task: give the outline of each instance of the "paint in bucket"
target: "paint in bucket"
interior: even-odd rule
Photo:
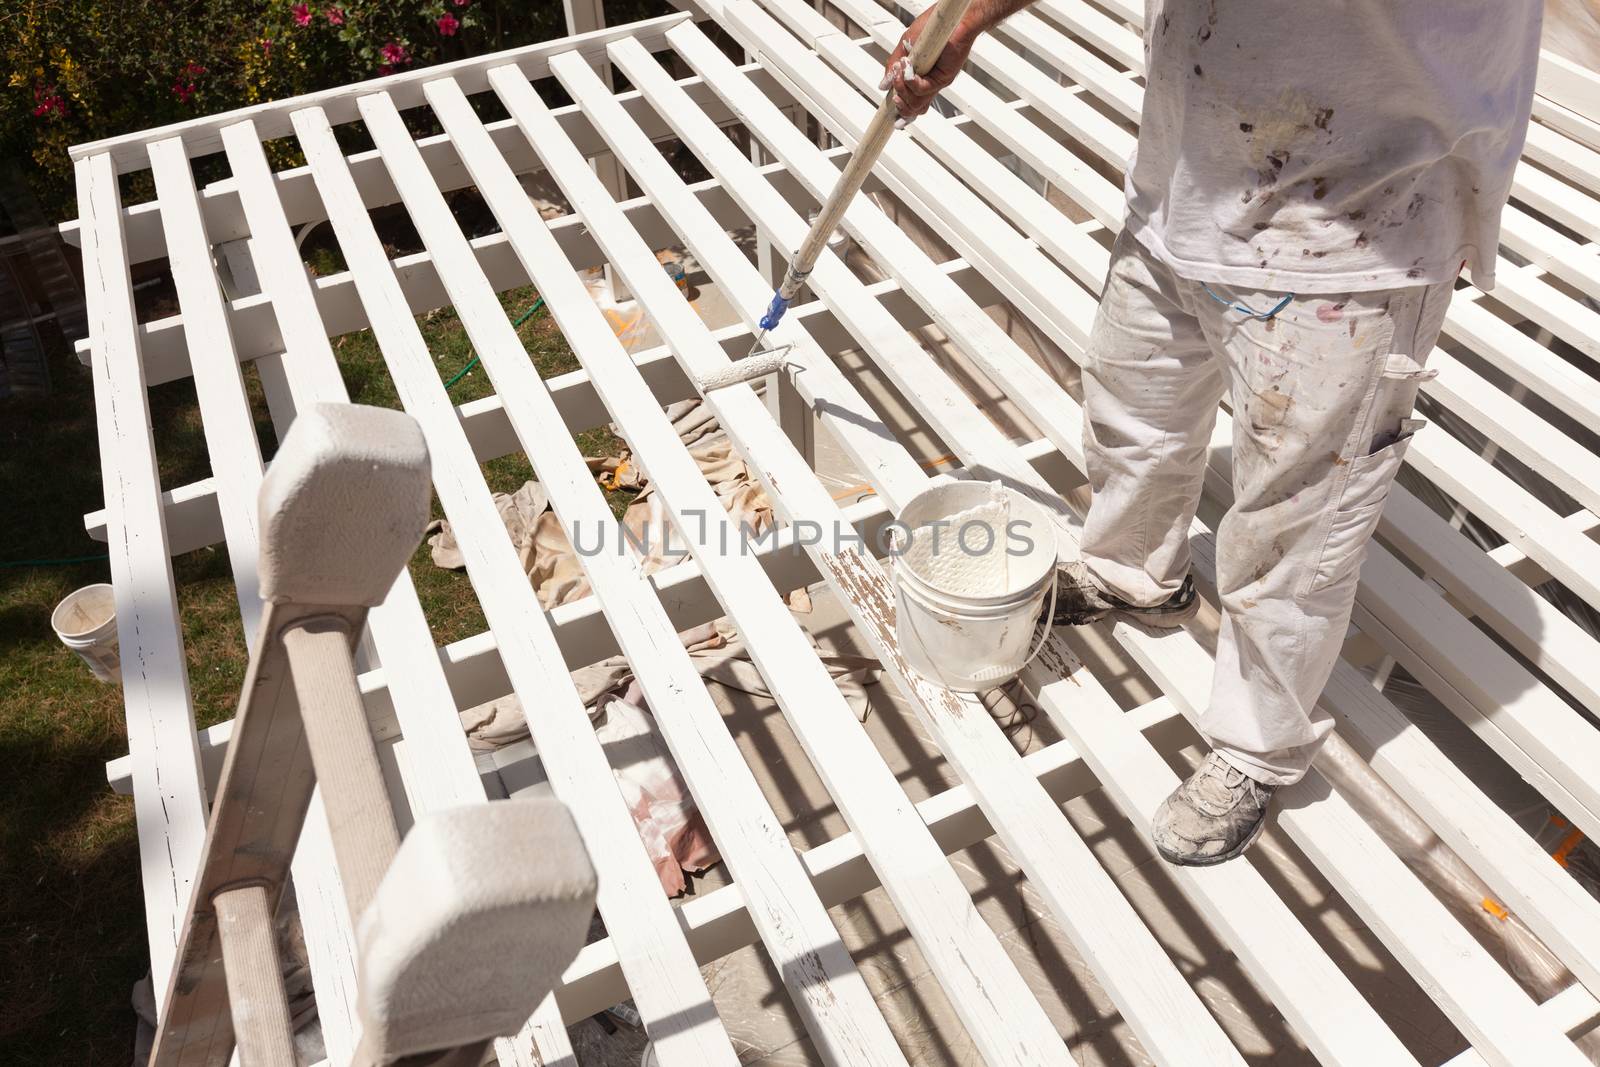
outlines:
[[[76,653],[90,668],[98,680],[105,682],[120,682],[120,667],[113,586],[101,583],[81,588],[68,595],[52,612],[51,624],[61,642]]]
[[[1049,627],[1035,640],[1035,631],[1047,593],[1053,604],[1058,553],[1055,528],[1048,513],[1038,504],[998,483],[957,481],[925,489],[905,505],[898,518],[893,576],[896,595],[897,633],[902,653],[915,670],[941,685],[962,692],[983,692],[1011,681],[1041,648]]]

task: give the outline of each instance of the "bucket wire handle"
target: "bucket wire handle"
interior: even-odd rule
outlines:
[[[1053,620],[1058,594],[1058,583],[1052,579],[1049,606],[1044,616],[1042,632],[1027,657],[1013,670],[1008,671],[1014,675],[1019,675],[1039,653],[1053,630]],[[1008,672],[1006,668],[998,667],[991,667],[975,673],[973,679],[982,681]]]

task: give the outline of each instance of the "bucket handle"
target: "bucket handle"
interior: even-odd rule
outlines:
[[[1014,676],[1021,673],[1039,653],[1053,630],[1052,624],[1058,595],[1058,582],[1052,576],[1050,596],[1047,609],[1043,616],[1044,622],[1042,632],[1027,657],[1016,668],[990,667],[974,673],[973,680],[981,682],[1007,674]],[[906,627],[916,640],[926,659],[927,651],[914,626]],[[941,674],[936,680],[949,689],[949,684]]]
[[[983,681],[1008,673],[1018,675],[1036,658],[1053,631],[1053,620],[1058,594],[1058,583],[1052,579],[1049,605],[1043,617],[1042,632],[1027,657],[1014,669],[999,667],[987,668],[974,674],[974,680]]]

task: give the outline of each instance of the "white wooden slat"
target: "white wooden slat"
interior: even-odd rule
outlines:
[[[654,716],[731,873],[743,887],[766,946],[821,1055],[841,1065],[906,1062],[831,921],[807,884],[805,873],[668,618],[630,555],[606,549],[579,558],[627,659],[634,666]],[[418,231],[435,257],[455,306],[572,543],[583,544],[599,529],[609,529],[604,542],[621,549],[622,532],[486,278],[478,271],[464,235],[421,165],[417,149],[392,103],[382,95],[365,98],[359,103],[369,131],[388,164]],[[492,196],[501,203],[525,200],[525,194],[454,81],[440,80],[426,86],[426,97],[473,171],[481,191],[498,184]]]
[[[860,835],[884,885],[978,1047],[992,1063],[1054,1063],[1065,1053],[1061,1042],[872,745],[846,706],[776,593],[743,554],[710,548],[728,528],[720,507],[660,411],[652,405],[610,329],[586,311],[593,303],[578,290],[564,296],[554,286],[571,289],[566,266],[540,237],[543,226],[528,209],[499,204],[501,225],[521,238],[530,267],[543,263],[554,276],[540,284],[550,306],[569,315],[562,325],[666,501],[719,600],[747,638],[752,655],[806,753],[852,829]],[[549,113],[525,79],[510,68],[490,73],[493,85],[575,207],[681,359],[699,356],[698,374],[727,363],[719,349],[695,347],[693,328],[705,329],[589,172],[581,156],[551,126]],[[733,424],[763,418],[781,450],[794,451],[747,384],[715,392],[712,409],[738,441]]]
[[[256,494],[263,472],[261,454],[212,257],[212,248],[201,219],[192,172],[180,141],[166,138],[149,144],[149,158],[168,238],[170,268],[191,345],[206,356],[194,362],[194,385],[201,410],[203,428],[248,650],[255,647],[261,612],[256,573],[259,540],[256,521]]]
[[[1438,377],[1428,384],[1427,395],[1475,428],[1493,427],[1491,440],[1585,507],[1600,512],[1600,458],[1501,389],[1494,386],[1440,348],[1429,355],[1428,368],[1438,371]]]
[[[1578,143],[1594,149],[1600,149],[1600,122],[1536,93],[1532,108],[1532,119],[1560,132]]]
[[[530,713],[529,726],[554,792],[570,809],[600,875],[599,907],[609,932],[625,947],[624,964],[637,1005],[662,1064],[731,1062],[728,1039],[676,924],[532,590],[526,580],[447,396],[427,388],[438,375],[353,182],[325,114],[315,107],[295,111],[292,122],[372,320],[381,349],[406,409],[422,424],[433,461],[435,485],[458,536],[479,601],[506,654],[506,669]]]
[[[133,764],[134,804],[153,985],[165,990],[172,968],[175,945],[203,848],[207,810],[167,540],[131,284],[120,221],[120,198],[111,159],[93,154],[75,162],[78,203],[84,220],[83,245],[87,317],[97,354],[93,362],[93,382],[128,737]]]
[[[1390,866],[1388,879],[1371,882],[1365,887],[1372,899],[1380,899],[1387,894],[1399,893],[1403,896],[1420,887],[1402,879],[1395,884],[1394,878],[1397,870]],[[763,46],[769,51],[782,48],[772,31],[756,19],[750,19],[751,28],[762,38]],[[1435,980],[1439,978],[1438,968],[1442,968],[1443,962],[1441,958],[1426,952],[1422,952],[1411,957],[1416,965],[1429,967]],[[1403,932],[1396,929],[1390,929],[1390,936],[1399,936]],[[1009,391],[1015,398],[1019,391],[1012,387]],[[1071,406],[1062,393],[1061,403]],[[739,20],[738,15],[732,20],[738,24]],[[674,45],[677,46],[677,38],[673,35]],[[778,149],[778,155],[782,158],[782,152]],[[969,458],[971,462],[979,458]],[[952,445],[958,444],[952,440]]]
[[[1589,708],[1600,708],[1600,678],[1594,671],[1595,639],[1555,605],[1527,586],[1549,579],[1541,567],[1536,575],[1517,576],[1511,568],[1529,557],[1509,543],[1487,554],[1502,570],[1477,574],[1481,549],[1410,493],[1390,498],[1385,509],[1393,522],[1385,534],[1390,544],[1402,555],[1416,558],[1425,551],[1430,559],[1429,575],[1450,593],[1452,599],[1483,620],[1534,665],[1549,674],[1574,697]],[[1590,511],[1564,518],[1561,524],[1590,539],[1599,521]],[[1537,732],[1553,739],[1565,732],[1553,723]],[[1573,722],[1580,731],[1585,724]]]
[[[1538,93],[1590,119],[1600,119],[1600,76],[1580,63],[1547,50],[1541,51],[1535,89]]]
[[[1503,266],[1497,273],[1493,295],[1496,300],[1549,330],[1592,359],[1600,358],[1600,314],[1535,276],[1526,269],[1508,269]]]
[[[1134,30],[1138,30],[1143,27],[1144,13],[1143,6],[1136,0],[1097,0],[1099,6],[1105,9]]]
[[[884,571],[868,558],[851,568],[857,587],[843,587],[841,599],[887,669],[962,776],[975,790],[1004,842],[1088,959],[1096,960],[1102,981],[1156,1057],[1187,1056],[1192,1063],[1205,1053],[1193,1022],[1182,1023],[1182,1054],[1147,1021],[1155,1012],[1181,1018],[1184,985],[1081,841],[1059,817],[1045,792],[1020,771],[1020,759],[973,697],[958,698],[933,686],[904,667],[885,611],[871,611],[872,601],[855,590],[876,588],[885,609],[890,598]],[[727,238],[707,225],[709,219],[678,216],[678,225],[702,263],[720,262],[724,286],[738,306],[759,310],[767,285]],[[625,117],[614,111],[601,125],[642,186],[661,203],[676,192],[684,209],[682,184]],[[793,500],[804,492],[811,502],[790,508],[827,528],[837,521],[835,508],[797,455],[791,456],[798,478],[766,468],[778,491]],[[557,58],[552,67],[572,95],[598,116],[607,116],[606,102],[582,67]],[[663,73],[651,80],[648,57],[624,44],[616,52],[632,52],[634,63],[626,68],[642,87],[671,92]],[[783,222],[763,216],[780,243],[798,241],[806,226],[791,210]],[[866,336],[899,337],[901,350],[932,363],[890,320],[862,330]],[[928,482],[918,471],[902,489],[880,483],[886,496],[902,500]],[[963,395],[945,407],[982,419]],[[818,284],[818,294],[838,308],[838,294]],[[841,280],[849,272],[831,261],[829,280]],[[749,164],[736,153],[724,160],[744,171]],[[1130,982],[1129,972],[1141,976],[1148,989]],[[1163,990],[1155,979],[1160,976],[1174,984]],[[1220,1045],[1218,1055],[1232,1058],[1232,1050]],[[682,112],[667,98],[663,110]],[[730,424],[730,431],[740,435],[745,428]]]
[[[73,160],[106,154],[119,174],[143,166],[145,145],[157,140],[179,137],[191,157],[221,150],[221,127],[242,121],[253,121],[262,139],[276,139],[291,133],[292,111],[304,107],[320,107],[337,124],[355,119],[357,98],[379,86],[408,108],[422,102],[421,85],[434,78],[448,76],[465,83],[471,92],[484,89],[483,73],[490,65],[516,63],[530,78],[544,75],[550,55],[571,50],[602,54],[608,41],[627,36],[658,40],[666,29],[690,17],[685,13],[676,13],[618,28],[602,29],[583,35],[547,41],[488,56],[471,57],[439,65],[418,67],[372,81],[352,83],[284,100],[270,101],[218,115],[204,116],[159,127],[72,146],[69,151]]]
[[[1142,74],[1144,67],[1143,43],[1139,34],[1080,0],[1041,0],[1034,9],[1048,16],[1058,24],[1076,33],[1134,74]]]
[[[1600,192],[1600,153],[1593,149],[1536,122],[1529,125],[1522,158],[1538,163],[1564,178],[1594,192]]]
[[[1600,241],[1600,216],[1596,213],[1594,200],[1556,177],[1524,162],[1515,167],[1511,199],[1543,214],[1589,241]]]
[[[290,868],[312,982],[322,1040],[332,1063],[349,1063],[359,1040],[357,1005],[357,971],[359,954],[350,919],[349,907],[337,867],[320,787],[313,792]]]
[[[414,814],[485,800],[484,790],[455,712],[455,705],[408,571],[402,569],[384,602],[368,613],[368,628],[382,660],[394,710],[411,749],[428,753],[426,760],[406,760],[405,789]],[[254,124],[246,120],[223,127],[220,132],[250,231],[259,282],[272,305],[287,349],[283,364],[295,406],[350,400],[316,308],[311,278],[298,252]],[[313,956],[313,977],[330,1052],[354,1051],[354,952],[345,948],[344,931],[318,918],[307,927],[307,944]],[[297,884],[342,915],[347,912],[325,835],[326,819],[309,819],[293,871]],[[553,998],[546,998],[533,1020],[559,1020]],[[555,1061],[566,1033],[556,1024],[551,1063]],[[307,855],[308,832],[318,838]]]
[[[1493,468],[1455,438],[1443,433],[1428,435],[1428,447],[1408,456],[1412,466],[1539,562],[1553,576],[1591,604],[1600,607],[1600,546],[1571,530],[1549,508],[1507,476]]]
[[[1600,250],[1591,244],[1580,244],[1513,205],[1508,204],[1502,214],[1500,239],[1502,244],[1590,298],[1600,300]]]
[[[999,34],[1028,48],[1047,50],[1060,67],[1075,83],[1084,86],[1129,121],[1135,123],[1140,119],[1141,95],[1137,85],[1123,73],[1091,53],[1066,34],[1041,18],[1024,10],[1004,20],[996,29]]]
[[[1488,551],[1486,555],[1519,580],[1531,586],[1535,586],[1548,580],[1548,574],[1517,547],[1509,544],[1504,544]],[[1586,510],[1581,510],[1564,517],[1562,521],[1593,539],[1600,530],[1600,518]]]
[[[890,143],[879,171],[924,218],[969,257],[990,265],[991,275],[1035,321],[1060,315],[1055,306],[1032,299],[1042,279],[1053,279],[1057,291],[1071,286],[1071,281],[1047,260],[1012,240],[1010,231],[979,222],[993,213],[969,193],[959,211],[927,211],[923,203],[950,204],[964,192],[949,182],[933,183],[929,178],[934,166],[905,145]],[[1449,613],[1435,592],[1419,581],[1405,584],[1407,595],[1399,595],[1395,584],[1364,581],[1358,602],[1381,614],[1392,637],[1407,628],[1406,612]],[[1436,639],[1433,631],[1411,631],[1416,648],[1425,649],[1449,671],[1488,680],[1483,664],[1504,655],[1489,641],[1469,631],[1461,637],[1479,650],[1463,656],[1460,643],[1453,646]],[[1571,711],[1534,679],[1516,689],[1522,699],[1508,706],[1486,704],[1465,717],[1470,725],[1492,710],[1496,719],[1509,719],[1507,729],[1523,731],[1523,704],[1543,708],[1548,721],[1565,721],[1580,726]],[[1552,767],[1558,769],[1561,785],[1553,791],[1552,800],[1571,801],[1573,794],[1593,794],[1589,776],[1579,772],[1583,759],[1568,760],[1559,755]],[[1039,383],[1032,381],[1026,389],[1014,389],[1011,395],[1035,423],[1050,431],[1050,414],[1041,408],[1041,397],[1050,395],[1050,385],[1041,393]],[[1479,558],[1468,571],[1450,576],[1461,581],[1483,580],[1492,584],[1495,566]],[[1486,734],[1507,759],[1528,775],[1527,761],[1513,746]],[[1008,285],[1011,276],[1022,271],[1030,275],[1034,289]],[[1413,456],[1435,447],[1424,434],[1413,446]],[[1573,817],[1586,824],[1595,808],[1580,804]],[[1502,671],[1486,690],[1506,692],[1506,676]],[[1053,439],[1069,455],[1076,444],[1053,434]],[[903,269],[900,260],[879,258],[892,273]],[[1494,472],[1474,455],[1469,459],[1475,470]],[[969,353],[983,368],[985,352],[980,348]],[[1225,421],[1217,426],[1217,443],[1225,442]],[[1375,545],[1368,559],[1383,557],[1384,549]],[[1070,320],[1059,325],[1057,333],[1077,327]],[[1382,528],[1386,533],[1395,520],[1386,515]],[[1596,738],[1587,735],[1585,748],[1595,748]],[[1565,736],[1580,737],[1583,731],[1568,729]],[[1440,570],[1424,558],[1424,565],[1436,573]],[[1512,674],[1526,676],[1513,662]],[[1548,772],[1535,777],[1553,783]],[[1022,65],[1022,58],[1012,55],[1012,62]],[[1575,662],[1573,670],[1588,669]],[[1392,495],[1406,492],[1397,486]],[[1481,692],[1484,682],[1474,682]]]
[[[1558,410],[1582,423],[1591,424],[1600,417],[1600,383],[1472,300],[1458,299],[1451,302],[1443,332],[1469,347],[1488,363],[1524,385]]]
[[[1540,1005],[1539,1012],[1549,1017],[1553,1023],[1574,1037],[1581,1033],[1590,1033],[1594,1024],[1600,1019],[1600,1002],[1587,990],[1579,986],[1571,986]],[[1476,1049],[1469,1049],[1447,1061],[1444,1067],[1484,1067],[1487,1061]]]

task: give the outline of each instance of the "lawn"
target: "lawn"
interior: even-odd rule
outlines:
[[[128,1062],[134,1028],[129,989],[148,967],[132,800],[114,795],[105,782],[104,763],[127,752],[119,687],[100,684],[56,639],[48,622],[53,605],[78,586],[110,579],[103,546],[86,537],[81,516],[102,504],[90,374],[63,347],[52,355],[53,396],[0,401],[0,481],[7,518],[0,530],[0,755],[8,772],[0,777],[0,1064],[118,1064]],[[174,558],[191,688],[201,726],[231,716],[245,669],[244,643],[225,549],[218,545]],[[152,388],[150,398],[165,489],[204,477],[210,472],[193,387],[185,380]],[[444,644],[486,628],[466,577],[434,568],[424,546],[411,563],[415,584],[437,641]],[[399,403],[371,335],[361,331],[336,340],[336,353],[355,402],[397,407]],[[418,317],[444,381],[462,372],[472,359],[472,348],[454,312],[445,309]],[[518,328],[530,356],[545,378],[577,368],[577,362],[542,308]],[[533,473],[520,453],[484,465],[490,489],[511,492]],[[482,368],[473,367],[450,390],[458,404],[492,392]],[[577,437],[585,455],[610,454],[620,443],[602,427]],[[264,448],[271,449],[272,433],[258,383],[246,368]],[[534,303],[537,294],[522,288],[502,295],[506,313],[516,319]],[[627,494],[611,494],[614,509],[626,506]]]

